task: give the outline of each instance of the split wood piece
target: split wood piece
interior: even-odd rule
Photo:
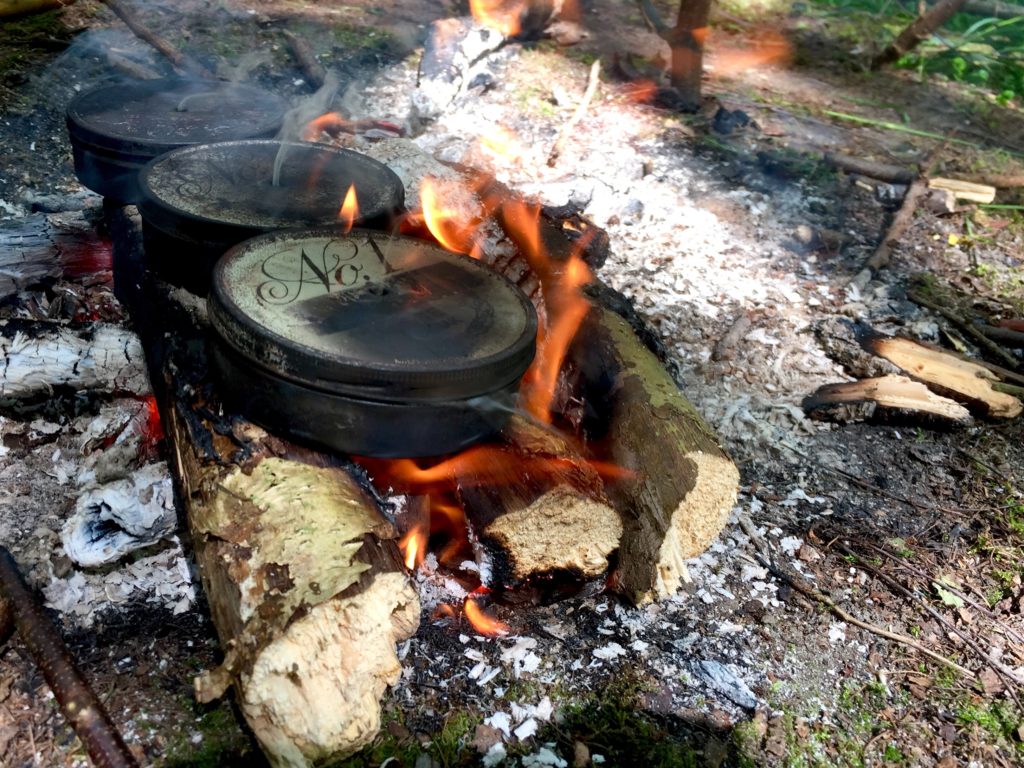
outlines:
[[[179,73],[202,77],[206,79],[214,79],[214,74],[196,62],[185,56],[163,37],[151,30],[138,16],[132,8],[121,0],[101,0],[138,38],[152,46],[155,50],[165,57]]]
[[[905,28],[901,32],[893,42],[879,53],[871,62],[871,69],[877,69],[885,65],[896,61],[913,49],[922,41],[927,38],[954,15],[963,8],[967,0],[941,0],[921,15]]]
[[[911,184],[918,175],[917,171],[902,166],[887,164],[855,157],[830,152],[826,152],[823,159],[827,165],[844,171],[895,184]]]
[[[947,190],[953,194],[957,199],[984,204],[993,203],[997,189],[993,186],[956,179],[937,177],[929,178],[927,183],[929,189]]]
[[[289,49],[305,75],[307,79],[314,89],[318,89],[323,86],[326,80],[326,70],[316,58],[315,54],[305,40],[288,30],[282,30],[282,34],[285,38]]]
[[[617,549],[624,528],[619,513],[611,507],[599,475],[564,437],[515,416],[503,432],[506,444],[489,455],[486,466],[470,467],[454,475],[466,516],[481,544],[490,556],[493,588],[512,588],[561,571],[583,580],[595,579],[608,571],[610,553]]]
[[[47,280],[55,280],[62,277],[74,278],[88,285],[110,282],[111,256],[109,240],[97,234],[95,225],[87,211],[50,214],[37,213],[4,225],[0,228],[0,300]]]
[[[39,603],[22,580],[16,562],[6,548],[0,546],[0,643],[3,642],[3,618],[5,613],[12,622],[27,650],[41,670],[57,701],[62,713],[81,740],[94,765],[100,768],[130,768],[138,765],[106,711],[75,664],[69,651]]]
[[[1013,418],[1021,414],[1023,408],[1020,399],[996,390],[999,379],[989,369],[948,352],[930,348],[905,338],[885,336],[871,332],[865,332],[860,341],[866,350],[893,363],[914,379],[923,382],[940,394],[945,395],[965,404],[973,410],[993,418]]]
[[[723,529],[736,498],[740,473],[718,443],[713,432],[679,390],[661,362],[643,344],[625,320],[603,307],[593,306],[568,353],[565,372],[571,397],[583,402],[588,411],[580,425],[596,456],[636,475],[608,485],[608,493],[623,517],[624,531],[620,547],[616,588],[636,603],[673,595],[688,577],[684,561],[701,553]]]
[[[23,400],[52,393],[54,387],[63,386],[79,391],[92,391],[144,395],[150,392],[143,350],[138,336],[122,327],[101,323],[75,327],[44,321],[8,320],[0,324],[0,398]]]
[[[4,17],[31,14],[71,5],[75,0],[0,0],[0,17]]]
[[[204,305],[189,305],[189,297],[149,277],[125,274],[121,295],[143,338],[155,380],[173,467],[183,499],[195,555],[215,626],[226,654],[224,664],[196,679],[198,699],[209,702],[234,686],[240,709],[273,766],[299,766],[335,762],[368,744],[380,728],[380,700],[386,686],[396,683],[401,670],[395,647],[417,629],[420,605],[401,563],[393,529],[359,481],[334,459],[280,441],[243,419],[221,418],[202,343],[206,332]],[[117,264],[129,270],[141,264],[140,221],[122,208],[110,212]]]
[[[868,420],[879,415],[878,410],[898,416],[919,415],[923,414],[963,425],[972,424],[973,420],[968,410],[953,400],[936,395],[924,385],[904,376],[886,376],[878,378],[824,385],[803,400],[802,406],[812,417],[845,423]]]

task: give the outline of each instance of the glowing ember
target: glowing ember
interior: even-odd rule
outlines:
[[[428,177],[423,180],[420,191],[423,219],[429,231],[441,246],[452,252],[479,255],[474,238],[478,223],[471,212],[478,208],[472,192],[461,184]]]
[[[413,526],[402,538],[399,542],[399,547],[402,551],[404,555],[404,564],[410,570],[414,570],[422,563],[425,556],[427,540],[426,531],[420,526]]]
[[[159,407],[155,395],[149,395],[144,398],[146,409],[146,420],[143,437],[149,440],[153,443],[159,443],[165,436],[159,411]]]
[[[349,187],[339,212],[338,217],[343,225],[343,232],[346,234],[351,231],[359,214],[359,209],[354,184]]]
[[[302,137],[304,141],[315,141],[324,133],[331,135],[336,135],[342,132],[351,130],[351,122],[337,112],[331,112],[320,116],[312,120],[308,123],[303,131]]]
[[[482,635],[491,636],[504,636],[511,632],[509,625],[489,615],[481,608],[473,597],[469,596],[465,599],[464,611],[467,618],[475,630]]]
[[[474,20],[483,25],[497,30],[506,37],[516,36],[521,30],[521,15],[526,5],[525,0],[470,0],[470,10]]]

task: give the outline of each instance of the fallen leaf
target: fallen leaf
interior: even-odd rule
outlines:
[[[985,694],[991,696],[1001,693],[1005,688],[1003,683],[998,674],[992,669],[987,667],[978,674],[978,679]]]
[[[944,605],[956,608],[963,608],[964,602],[960,597],[946,589],[936,581],[931,583],[937,594]]]

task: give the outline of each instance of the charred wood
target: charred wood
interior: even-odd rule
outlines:
[[[146,395],[150,390],[142,347],[137,335],[119,326],[100,323],[77,327],[42,321],[9,320],[0,324],[0,398],[23,400],[51,393],[55,387],[68,387],[78,391],[92,391]]]

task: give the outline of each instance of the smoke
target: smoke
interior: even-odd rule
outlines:
[[[329,111],[339,88],[338,77],[332,72],[328,72],[323,86],[310,96],[300,102],[285,114],[282,127],[277,136],[278,140],[282,142],[300,141],[305,127],[312,120]],[[272,183],[275,187],[279,185],[280,171],[287,154],[288,144],[283,142],[275,159]]]

